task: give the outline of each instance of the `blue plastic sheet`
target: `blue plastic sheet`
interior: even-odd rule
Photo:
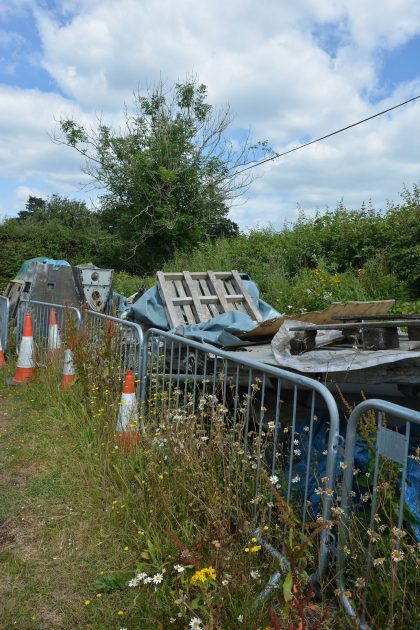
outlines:
[[[34,257],[36,258],[29,259],[24,261],[21,267],[17,273],[15,277],[18,278],[23,278],[27,273],[29,268],[32,263],[37,262],[59,266],[70,266],[70,263],[64,260],[56,260],[45,257]]]
[[[177,329],[177,333],[189,338],[202,342],[227,347],[249,345],[249,342],[242,341],[235,335],[241,332],[248,332],[256,327],[256,323],[247,314],[237,311],[232,311],[218,316],[202,323],[182,326],[182,330]],[[141,296],[132,306],[128,313],[128,318],[148,326],[166,330],[170,328],[164,307],[156,284]],[[281,314],[267,303],[260,299],[258,287],[248,276],[241,274],[245,287],[262,315],[263,321],[277,317]]]
[[[307,499],[310,503],[314,514],[320,514],[320,497],[316,490],[321,486],[320,479],[326,475],[326,458],[324,454],[328,445],[328,418],[324,411],[315,410],[315,414],[318,419],[313,423],[312,450],[311,463],[309,471],[308,490]],[[406,482],[404,492],[404,502],[408,523],[417,541],[420,542],[420,463],[410,456],[407,462]],[[299,444],[295,447],[300,451],[299,457],[294,457],[294,463],[292,473],[292,478],[297,480],[295,484],[295,490],[303,495],[304,489],[304,481],[306,476],[309,433],[305,430],[305,426],[309,426],[309,422],[296,422],[296,431]],[[354,467],[360,469],[360,479],[368,469],[370,457],[366,440],[359,435],[355,445]],[[336,471],[337,479],[341,476],[340,464],[343,460],[342,454],[337,457]],[[356,483],[354,489],[356,493],[353,501],[358,502],[360,493],[364,492],[363,487],[358,488]],[[369,484],[366,480],[366,491]]]

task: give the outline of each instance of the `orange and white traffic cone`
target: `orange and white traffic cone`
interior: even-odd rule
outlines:
[[[1,368],[6,366],[6,362],[4,352],[2,346],[1,335],[0,337],[0,368]]]
[[[61,339],[56,318],[55,309],[52,307],[50,310],[49,324],[48,333],[48,351],[51,357],[57,356],[61,348]]]
[[[138,406],[135,391],[134,375],[132,371],[128,371],[125,377],[116,430],[116,435],[120,448],[124,452],[128,452],[140,442],[140,437],[138,427]]]
[[[65,351],[64,356],[64,361],[62,377],[61,385],[62,389],[70,388],[74,383],[75,369],[73,361],[73,355],[72,350],[70,344]]]
[[[19,352],[15,375],[9,380],[9,384],[16,384],[26,382],[33,378],[35,375],[34,352],[32,325],[32,321],[30,313],[27,313],[25,317],[21,342]]]

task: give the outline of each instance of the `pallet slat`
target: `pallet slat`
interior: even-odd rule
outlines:
[[[190,272],[186,271],[173,273],[157,272],[157,278],[159,291],[163,301],[171,328],[175,328],[186,323],[193,324],[206,321],[220,314],[237,310],[246,313],[256,322],[262,322],[262,317],[245,287],[237,271],[223,272],[215,272],[209,270],[205,272]]]

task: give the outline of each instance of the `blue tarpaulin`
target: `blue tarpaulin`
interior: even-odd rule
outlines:
[[[244,342],[237,337],[236,333],[252,331],[257,325],[248,314],[238,311],[232,311],[212,318],[208,321],[197,324],[184,325],[181,330],[177,329],[178,334],[198,341],[226,347],[249,345],[249,342]],[[155,328],[166,330],[170,329],[164,306],[156,284],[142,295],[132,306],[128,313],[128,318]],[[281,314],[267,303],[260,299],[258,287],[247,275],[241,274],[242,280],[249,294],[262,315],[263,321],[277,317]]]
[[[64,260],[56,260],[45,257],[34,257],[36,258],[29,259],[24,261],[21,267],[17,273],[15,277],[18,278],[22,278],[26,275],[31,264],[36,262],[53,265],[60,266],[70,266],[70,263]]]

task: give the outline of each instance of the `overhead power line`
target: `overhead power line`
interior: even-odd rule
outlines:
[[[396,109],[416,100],[420,98],[420,94],[412,98],[387,109],[337,130],[318,138],[293,148],[281,153],[276,153],[271,156],[242,169],[238,174],[256,167],[263,164],[274,160],[291,153],[321,141],[345,131]]]

